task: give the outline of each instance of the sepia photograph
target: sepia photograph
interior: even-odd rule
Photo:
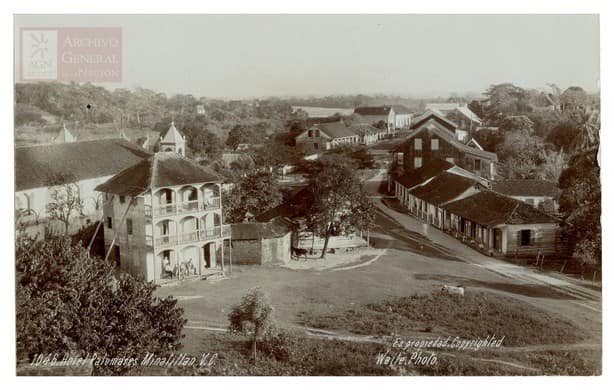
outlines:
[[[12,108],[13,112],[12,153],[4,182],[14,173],[12,242],[6,241],[7,275],[14,283],[14,310],[4,314],[13,319],[14,376],[276,376],[594,377],[603,375],[601,148],[601,15],[594,13],[487,14],[477,13],[319,14],[189,13],[125,14],[15,13],[13,19]]]

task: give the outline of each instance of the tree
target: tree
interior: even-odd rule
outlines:
[[[375,167],[375,161],[373,157],[369,152],[366,146],[362,145],[344,145],[333,149],[327,152],[330,156],[340,155],[351,160],[353,164],[358,169],[370,169]]]
[[[560,102],[563,110],[566,111],[567,110],[582,109],[587,107],[589,102],[589,98],[586,92],[581,87],[575,86],[571,86],[562,93],[560,97]]]
[[[259,143],[263,141],[263,134],[257,132],[249,127],[242,125],[235,125],[230,131],[227,138],[226,145],[234,149],[240,144],[246,143],[249,144],[255,144]]]
[[[320,167],[313,179],[313,183],[315,199],[307,213],[308,217],[307,226],[316,234],[324,237],[324,245],[322,251],[321,258],[325,258],[328,247],[330,236],[334,234],[350,233],[357,230],[362,231],[368,229],[374,214],[373,204],[362,191],[361,184],[355,174],[355,167],[346,159],[329,156],[325,156],[320,159]]]
[[[270,304],[270,298],[259,288],[257,287],[249,290],[243,297],[240,303],[233,307],[228,317],[229,321],[229,331],[235,333],[240,333],[250,336],[254,362],[255,365],[257,361],[257,342],[267,336],[272,330],[274,326],[273,314],[273,308]]]
[[[512,116],[508,116],[503,119],[499,125],[499,130],[504,132],[511,131],[523,131],[532,134],[534,130],[534,125],[532,121],[528,117],[524,115],[516,115]]]
[[[80,191],[78,186],[75,182],[74,178],[67,175],[54,175],[48,179],[49,193],[50,201],[46,206],[47,215],[52,219],[61,221],[64,225],[64,235],[68,235],[70,223],[73,218],[82,214],[83,208],[83,202],[80,197]]]
[[[56,237],[45,240],[33,240],[22,234],[16,241],[16,286],[17,360],[31,360],[35,355],[53,353],[70,354],[82,357],[95,354],[99,357],[123,357],[140,359],[147,353],[166,355],[176,351],[181,347],[182,330],[186,320],[182,319],[183,310],[176,305],[177,300],[171,297],[161,299],[153,296],[156,285],[125,274],[116,277],[112,263],[90,256],[82,245],[72,245],[69,237]],[[138,367],[112,366],[95,366],[96,374],[138,373]]]
[[[232,223],[237,223],[242,222],[247,212],[256,215],[260,214],[267,210],[280,204],[283,198],[278,186],[272,174],[266,171],[252,171],[244,177],[229,191],[228,195],[224,197],[225,201],[224,208],[224,217],[227,222]]]
[[[601,251],[601,206],[600,171],[596,159],[597,149],[592,149],[577,153],[570,158],[568,166],[562,173],[559,180],[559,185],[561,192],[559,203],[559,208],[565,219],[564,233],[570,243],[574,258],[585,264],[591,265],[595,271],[601,270],[602,256]]]

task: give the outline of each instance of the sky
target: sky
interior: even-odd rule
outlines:
[[[122,27],[122,82],[101,84],[112,89],[118,87],[144,87],[169,94],[184,93],[208,97],[235,98],[275,96],[317,96],[333,94],[397,94],[403,96],[446,96],[453,94],[479,93],[493,83],[510,82],[526,88],[543,88],[551,82],[564,89],[569,86],[580,86],[589,91],[599,91],[599,17],[595,15],[16,15],[15,20],[15,69],[19,69],[19,27]]]

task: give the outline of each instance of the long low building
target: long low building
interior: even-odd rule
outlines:
[[[500,255],[508,257],[533,257],[538,255],[549,256],[557,254],[564,250],[559,237],[560,220],[547,214],[524,202],[490,191],[481,191],[471,196],[446,204],[443,208],[446,213],[451,232],[482,250],[492,255]]]
[[[566,254],[566,247],[559,236],[560,220],[523,201],[501,194],[489,189],[489,183],[480,177],[455,166],[448,162],[435,160],[423,167],[397,179],[395,189],[396,197],[409,213],[429,224],[449,233],[474,248],[490,255],[506,257],[533,257],[538,255],[549,256],[557,254]]]

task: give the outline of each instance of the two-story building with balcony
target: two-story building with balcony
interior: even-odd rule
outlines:
[[[231,233],[230,226],[222,224],[221,182],[218,176],[213,172],[174,152],[160,152],[120,172],[104,183],[97,186],[96,190],[104,194],[103,216],[105,248],[108,255],[115,260],[120,269],[149,281],[159,282],[212,273],[217,270],[223,271],[224,240],[229,240]]]

